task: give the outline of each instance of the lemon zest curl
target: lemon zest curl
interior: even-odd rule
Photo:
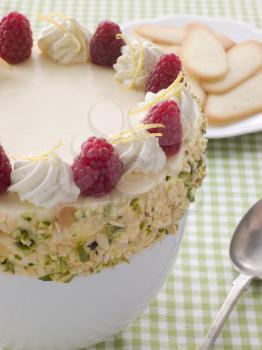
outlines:
[[[116,145],[122,143],[130,143],[134,141],[140,141],[145,140],[152,137],[158,137],[162,136],[162,133],[146,133],[143,131],[155,128],[164,128],[163,124],[154,123],[151,124],[139,124],[137,127],[128,129],[125,130],[116,135],[112,136],[108,141],[113,144]]]
[[[16,157],[16,159],[27,160],[33,162],[35,162],[47,160],[51,157],[50,156],[54,157],[58,157],[57,153],[56,152],[63,144],[62,140],[61,142],[60,140],[59,143],[55,146],[49,150],[40,154],[32,156],[25,156],[27,157],[20,156]]]

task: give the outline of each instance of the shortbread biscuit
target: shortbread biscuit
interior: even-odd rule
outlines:
[[[169,26],[163,26],[155,24],[147,24],[141,25],[135,28],[135,33],[144,38],[153,42],[166,45],[181,45],[183,41],[186,34],[187,28],[189,25],[190,27],[192,23],[185,27]],[[214,34],[221,43],[226,51],[229,49],[236,43],[234,41],[222,33],[213,31]],[[196,23],[199,24],[201,23]]]
[[[168,53],[174,53],[179,56],[180,56],[181,45],[171,45],[155,43],[156,45],[164,51]]]
[[[196,24],[192,24],[188,27],[186,36],[182,44],[181,51],[181,55],[184,66],[189,72],[200,79],[209,80],[221,78],[227,73],[228,68],[227,57],[224,48],[211,31],[205,26]]]
[[[216,95],[208,95],[204,112],[208,117],[209,123],[215,125],[225,125],[245,118],[253,115],[257,113],[262,112],[262,70],[261,70],[250,78],[242,83],[232,90],[224,94]]]
[[[141,25],[135,28],[135,33],[147,39],[156,43],[170,45],[179,45],[182,43],[184,36],[185,38],[186,29],[183,27],[174,27],[176,26],[168,27],[159,25],[149,24],[144,24],[146,25]]]
[[[252,40],[247,40],[249,41],[244,41],[236,45],[231,49],[227,52],[228,60],[228,64],[229,68],[227,74],[221,79],[217,81],[211,82],[202,82],[202,85],[205,91],[209,93],[216,94],[224,93],[230,90],[245,80],[252,76],[255,72],[259,71],[262,67],[262,43]]]

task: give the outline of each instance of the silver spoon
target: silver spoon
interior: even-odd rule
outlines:
[[[211,327],[199,350],[209,350],[213,348],[215,342],[231,312],[238,300],[242,292],[248,289],[251,281],[256,278],[262,279],[262,199],[252,206],[242,219],[235,230],[230,246],[230,256],[234,265],[240,272],[240,274],[234,282],[232,288],[225,301],[213,322]]]

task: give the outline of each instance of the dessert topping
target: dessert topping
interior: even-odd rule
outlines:
[[[0,21],[0,57],[5,61],[11,64],[16,64],[21,62],[25,60],[31,56],[32,49],[33,43],[32,33],[30,23],[27,17],[20,13],[16,12],[11,12]]]
[[[185,83],[185,82],[182,71],[178,74],[178,75],[176,79],[166,89],[160,90],[157,94],[149,92],[146,94],[145,98],[145,102],[138,104],[138,107],[130,110],[129,114],[132,115],[137,114],[141,112],[145,112],[147,111],[159,102],[170,99],[170,98],[179,97],[184,87]]]
[[[161,90],[167,88],[178,76],[181,71],[182,67],[181,61],[177,55],[173,53],[169,53],[171,54],[166,54],[161,56],[159,60],[154,67],[148,77],[146,84],[145,91],[148,92],[152,92],[156,93]]]
[[[150,92],[147,93],[145,97],[145,101],[138,105],[140,105],[137,109],[138,112],[142,112],[141,114],[141,118],[145,118],[145,113],[148,109],[148,105],[152,107],[156,105],[155,101],[165,101],[172,100],[177,102],[179,106],[181,117],[181,121],[183,133],[183,142],[189,142],[194,139],[193,135],[197,129],[196,125],[197,117],[200,113],[199,106],[196,100],[192,96],[188,89],[184,88],[185,81],[176,88],[161,90],[157,94]]]
[[[115,65],[113,66],[116,71],[116,79],[123,81],[124,85],[128,88],[137,87],[144,87],[149,74],[161,55],[163,54],[163,51],[152,43],[148,41],[142,41],[138,39],[131,44],[125,36],[121,35],[117,37],[123,37],[126,43],[126,45],[122,47],[122,55],[118,59]]]
[[[76,200],[80,192],[73,180],[72,170],[69,165],[64,162],[53,152],[47,153],[43,156],[38,156],[15,161],[14,165],[14,169],[11,174],[11,185],[8,190],[10,192],[17,192],[22,202],[23,201],[28,201],[34,205],[46,208],[54,207],[60,204],[72,202]]]
[[[91,37],[91,33],[85,28],[78,23],[75,19],[67,17],[61,14],[53,13],[48,16],[41,15],[39,18],[47,21],[51,24],[42,30],[40,37],[37,43],[40,50],[49,56],[53,60],[61,64],[66,64],[82,62],[87,62],[89,58],[89,44]],[[57,16],[58,20],[55,19]]]
[[[81,152],[75,159],[72,166],[73,173],[75,182],[83,194],[87,195],[100,196],[110,192],[116,185],[122,174],[123,170],[123,164],[112,144],[111,144],[102,138],[90,137],[81,147]]]
[[[159,123],[164,125],[166,127],[164,129],[154,128],[147,130],[150,132],[157,133],[162,132],[162,136],[159,137],[159,143],[165,153],[169,156],[177,154],[181,147],[183,134],[182,133],[182,128],[180,116],[180,110],[177,103],[173,100],[166,101],[160,102],[152,107],[149,111],[144,120],[145,124]]]
[[[100,22],[94,34],[91,39],[90,44],[90,57],[92,62],[98,65],[107,66],[113,66],[116,62],[118,58],[121,54],[121,47],[125,44],[123,39],[118,39],[116,35],[121,34],[120,27],[116,24],[108,20],[103,20],[105,21]]]
[[[140,124],[135,128],[122,131],[121,133],[110,138],[110,142],[116,145],[117,150],[124,167],[123,170],[123,174],[116,186],[118,192],[131,195],[144,193],[152,188],[161,177],[161,171],[164,167],[166,163],[166,158],[165,154],[159,145],[158,137],[162,136],[162,132],[150,133],[147,130],[151,128],[159,128],[159,130],[165,126],[161,124]]]
[[[11,176],[10,178],[12,168],[9,160],[2,145],[0,143],[0,193],[1,193],[5,192],[10,185],[11,181]]]
[[[138,137],[133,141],[131,141],[117,144],[116,147],[124,166],[124,175],[132,172],[139,173],[156,173],[164,167],[166,162],[166,158],[165,154],[159,145],[158,138],[156,137],[149,137],[146,135],[150,134],[146,131],[142,131],[140,139]],[[158,133],[158,135],[162,135],[162,133]]]
[[[146,133],[142,131],[144,131],[151,128],[162,128],[165,126],[161,124],[157,124],[153,123],[155,124],[139,124],[136,128],[126,129],[121,132],[120,133],[109,138],[109,142],[115,145],[122,143],[129,143],[135,141],[142,141],[147,139],[148,138],[158,136],[162,136],[162,133]]]

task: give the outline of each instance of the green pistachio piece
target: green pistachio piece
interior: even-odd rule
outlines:
[[[51,221],[47,220],[43,220],[42,223],[46,226],[50,226],[51,225]]]
[[[68,272],[64,273],[56,273],[52,275],[52,279],[53,281],[57,281],[61,283],[67,283],[71,282],[74,277],[74,275],[73,275]]]
[[[50,256],[51,255],[46,255],[45,258],[44,265],[46,266],[50,265],[53,261]]]
[[[143,230],[146,224],[146,222],[144,219],[140,224],[139,228],[141,229],[139,230]]]
[[[21,216],[21,218],[28,222],[31,222],[33,218],[33,215],[30,213],[24,212],[26,213],[22,213]]]
[[[187,193],[187,198],[188,198],[190,202],[194,202],[195,198],[195,190],[194,188],[190,188]]]
[[[49,274],[43,276],[39,278],[39,280],[44,281],[58,281],[62,283],[69,283],[74,277],[74,275],[73,275],[68,272],[65,273]]]
[[[51,237],[51,233],[45,229],[39,229],[36,233],[36,238],[39,240],[45,240],[50,238]]]
[[[108,224],[105,225],[105,232],[109,239],[113,239],[119,237],[123,232],[125,228],[120,226],[114,225],[112,225],[108,223]]]
[[[181,171],[183,172],[180,172],[178,177],[181,179],[186,178],[188,177],[189,173],[187,172]]]
[[[147,235],[150,235],[152,233],[151,226],[149,225],[146,230]]]
[[[68,270],[68,258],[66,257],[60,257],[59,260],[59,272],[64,273],[66,273]]]
[[[25,251],[29,251],[34,245],[34,243],[33,240],[31,246],[22,245],[24,244],[20,242],[17,242],[15,243],[16,247],[22,251],[27,252]]]
[[[135,198],[131,200],[130,205],[135,212],[139,214],[142,214],[142,210],[140,205],[139,202],[139,198]]]
[[[21,230],[21,234],[20,241],[22,244],[23,245],[29,247],[31,246],[33,242],[30,238],[28,233],[29,232],[25,230]]]
[[[13,264],[13,262],[12,264],[9,260],[5,260],[2,264],[4,269],[4,272],[10,272],[14,274],[15,272],[15,268]]]
[[[194,168],[195,162],[193,158],[189,157],[188,160],[188,164],[192,167],[190,168]]]
[[[39,222],[37,225],[37,229],[40,230],[45,230],[49,229],[49,226],[51,225],[47,225],[43,222]]]
[[[21,236],[21,229],[16,229],[11,233],[11,237],[15,239],[20,240]]]
[[[46,275],[45,275],[39,278],[38,279],[42,281],[53,281],[52,274],[48,274]]]
[[[16,260],[20,261],[21,259],[22,261],[22,257],[18,256],[20,255],[15,254],[14,256]]]
[[[166,182],[167,182],[172,179],[172,176],[168,175],[166,177]]]
[[[12,237],[18,241],[16,244],[19,246],[27,247],[31,247],[34,243],[35,242],[31,239],[30,238],[28,231],[24,229],[15,229],[11,234]]]
[[[79,245],[76,249],[78,255],[81,262],[85,262],[89,261],[89,252],[84,245]]]
[[[201,159],[197,161],[197,168],[201,167],[203,163],[203,160]]]
[[[103,211],[104,217],[107,217],[111,214],[112,210],[112,204],[108,204],[106,205],[105,206]]]

